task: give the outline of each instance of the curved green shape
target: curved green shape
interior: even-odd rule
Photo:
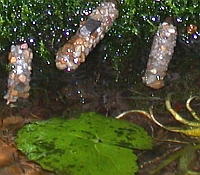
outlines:
[[[48,120],[26,125],[18,132],[16,141],[19,150],[26,154],[28,158],[39,163],[44,169],[54,171],[59,174],[80,175],[103,175],[107,174],[112,175],[128,175],[136,173],[138,169],[137,162],[137,156],[133,154],[133,149],[152,149],[152,140],[144,130],[144,129],[140,127],[122,120],[118,120],[113,118],[107,117],[91,112],[82,114],[79,118],[73,119],[53,118]]]

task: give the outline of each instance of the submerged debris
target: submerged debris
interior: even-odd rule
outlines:
[[[10,52],[8,57],[9,63],[11,70],[9,74],[8,81],[8,89],[7,93],[4,97],[7,101],[7,105],[9,104],[17,101],[19,97],[22,98],[28,98],[29,96],[30,84],[29,86],[31,72],[32,68],[31,69],[31,64],[33,56],[32,50],[29,48],[27,43],[24,43],[20,45],[12,45],[11,48],[11,52]]]
[[[0,137],[0,175],[55,175],[55,173],[43,170],[40,166],[35,163],[28,160],[24,154],[23,154],[17,149],[16,144],[14,140],[16,136],[16,131],[24,125],[24,124],[35,121],[35,120],[40,120],[38,117],[37,119],[34,117],[33,119],[30,115],[26,119],[22,117],[18,116],[7,116],[9,117],[1,118],[1,122],[0,129],[1,130]]]
[[[155,89],[158,89],[164,86],[164,78],[166,74],[167,69],[171,59],[172,59],[174,48],[176,45],[177,31],[176,27],[172,24],[172,22],[171,18],[166,18],[165,22],[161,23],[158,30],[154,38],[151,50],[149,57],[149,59],[146,70],[145,75],[143,78],[143,82],[148,86]]]
[[[56,65],[59,70],[65,69],[69,71],[76,69],[83,62],[85,62],[85,58],[96,45],[99,41],[103,39],[105,34],[112,25],[114,21],[118,16],[118,11],[115,3],[111,2],[103,2],[100,6],[95,9],[89,16],[88,20],[81,23],[79,28],[75,36],[70,39],[62,48],[60,48],[56,56]]]

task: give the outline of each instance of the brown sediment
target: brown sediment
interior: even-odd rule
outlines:
[[[16,135],[16,131],[23,126],[23,125],[32,121],[40,120],[41,118],[37,117],[37,118],[33,117],[31,120],[31,116],[27,118],[25,118],[18,116],[11,116],[9,117],[1,118],[0,129],[0,175],[55,175],[55,173],[43,170],[39,165],[27,159],[26,156],[19,151],[16,146],[15,139]]]
[[[197,30],[199,28],[195,25],[193,24],[191,24],[189,25],[188,25],[186,29],[188,34],[192,34],[190,35],[194,34]]]

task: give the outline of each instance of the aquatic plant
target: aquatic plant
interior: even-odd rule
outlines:
[[[1,41],[0,46],[0,50],[5,52],[5,49],[9,48],[11,44],[15,44],[20,41],[27,41],[42,58],[52,60],[57,49],[71,36],[75,33],[79,24],[98,4],[104,0],[97,1],[91,0],[90,2],[81,0],[68,0],[66,1],[62,0],[58,2],[50,0],[42,1],[37,0],[19,1],[20,0],[12,1],[8,1],[0,0],[0,8],[4,9],[1,14],[0,19],[0,31],[1,29],[0,38]],[[160,21],[163,21],[166,16],[173,16],[178,26],[180,26],[179,30],[182,31],[185,26],[191,23],[194,24],[199,24],[199,1],[192,0],[180,1],[157,1],[135,0],[136,1],[128,0],[127,1],[121,0],[119,2],[119,8],[120,14],[118,19],[108,35],[119,38],[123,45],[125,43],[126,53],[132,49],[131,45],[132,45],[134,41],[127,40],[133,35],[138,35],[142,39],[148,40],[155,32]],[[107,51],[113,54],[123,55],[125,52],[122,50],[117,51],[118,47],[115,50],[113,46],[110,50],[108,47]],[[185,38],[184,42],[188,39],[184,31],[181,38]],[[117,66],[122,61],[116,60]],[[107,37],[106,41],[112,40],[111,38]]]
[[[84,175],[88,175],[92,174],[101,175],[110,174],[127,175],[136,173],[138,169],[137,162],[136,163],[137,157],[133,152],[134,149],[152,149],[152,139],[142,128],[138,126],[125,121],[103,116],[92,112],[88,113],[84,113],[78,118],[71,119],[55,118],[26,125],[20,130],[18,132],[16,141],[18,149],[25,153],[29,159],[38,162],[44,169],[54,171],[59,174]]]

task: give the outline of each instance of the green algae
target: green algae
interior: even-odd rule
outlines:
[[[62,1],[47,0],[43,1],[37,0],[8,1],[0,0],[0,9],[3,9],[0,16],[0,51],[1,55],[7,54],[9,50],[10,45],[22,42],[27,42],[34,51],[34,56],[37,60],[36,62],[54,63],[55,55],[57,51],[77,30],[81,21],[85,20],[90,13],[104,0],[94,1],[96,0],[72,0]],[[179,38],[183,38],[183,42],[187,44],[190,37],[186,32],[186,26],[190,24],[194,24],[198,26],[200,22],[199,17],[199,8],[200,2],[195,0],[177,1],[169,1],[161,0],[157,1],[137,0],[119,0],[119,16],[112,27],[110,29],[102,42],[105,47],[106,53],[104,57],[112,59],[112,65],[118,74],[116,78],[117,79],[123,68],[124,63],[142,51],[146,52],[145,48],[150,48],[149,44],[151,41],[159,23],[163,21],[166,16],[174,16],[175,25],[178,27]],[[43,68],[43,64],[39,63]]]
[[[0,22],[0,28],[1,50],[4,50],[10,43],[20,41],[26,41],[33,45],[36,51],[39,51],[39,44],[42,40],[45,44],[45,49],[50,50],[51,47],[57,49],[60,44],[73,34],[75,33],[80,22],[87,17],[88,14],[104,0],[96,1],[71,0],[63,1],[65,0],[57,1],[47,0],[43,1],[37,0],[20,1],[18,0],[14,1],[10,0],[8,1],[0,0],[0,8],[5,10],[1,11]],[[118,19],[109,33],[109,35],[124,37],[133,35],[142,35],[143,38],[149,38],[155,31],[159,22],[162,22],[166,16],[182,17],[182,26],[189,22],[199,23],[198,13],[199,14],[199,1],[157,1],[135,0],[136,1],[128,0],[127,1],[119,0],[119,8],[120,14]]]

